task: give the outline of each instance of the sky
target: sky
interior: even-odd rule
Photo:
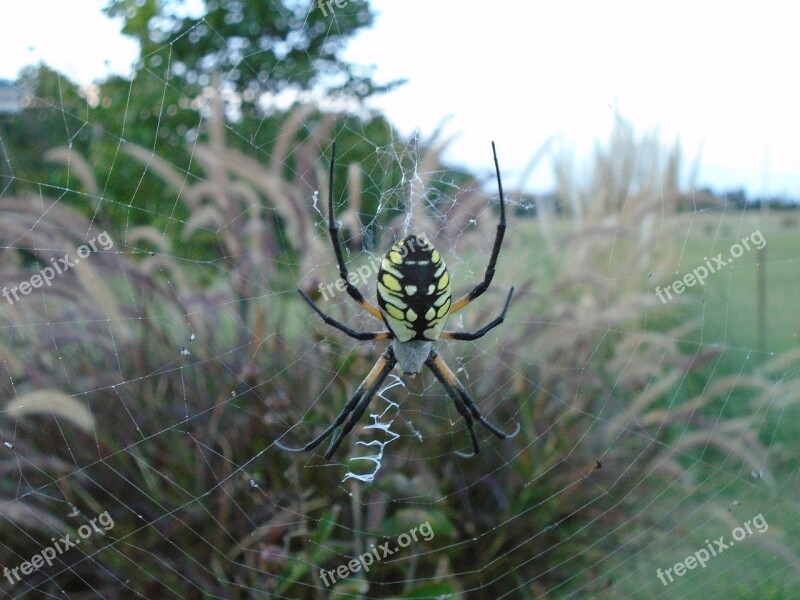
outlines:
[[[800,86],[796,82],[796,17],[789,3],[770,0],[761,4],[681,1],[660,4],[615,0],[600,2],[486,2],[402,0],[376,0],[372,4],[378,15],[374,28],[354,38],[341,57],[357,64],[375,65],[374,78],[380,82],[405,77],[409,82],[387,96],[371,100],[371,105],[383,111],[402,134],[417,131],[429,136],[438,127],[450,141],[444,156],[451,163],[491,174],[491,140],[496,140],[505,180],[517,186],[524,168],[548,139],[575,150],[579,161],[588,156],[594,143],[606,140],[616,115],[630,120],[640,135],[657,128],[665,145],[680,140],[687,166],[699,159],[698,183],[720,190],[743,187],[752,195],[781,194],[800,198]],[[106,0],[27,0],[0,8],[0,78],[14,79],[21,67],[41,60],[84,84],[112,73],[128,74],[137,54],[136,44],[119,34],[121,24],[110,20],[100,12]],[[546,189],[551,182],[549,164],[543,163],[525,183],[528,189]],[[329,16],[335,28],[335,9]]]

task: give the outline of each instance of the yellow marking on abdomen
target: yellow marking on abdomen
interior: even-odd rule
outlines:
[[[402,274],[398,271],[390,260],[384,258],[382,262],[382,269],[386,272],[390,273],[398,279],[402,279]]]
[[[437,318],[442,318],[447,312],[450,306],[450,298],[447,298],[446,302],[440,307],[437,313]]]
[[[380,295],[384,302],[388,304],[392,304],[402,309],[405,309],[407,305],[400,297],[400,296],[392,292],[387,288],[380,282],[378,282],[378,291]]]
[[[395,276],[389,273],[384,273],[382,277],[382,281],[384,285],[388,288],[393,291],[400,291],[402,288],[401,284]]]
[[[405,317],[404,313],[393,305],[387,304],[385,309],[391,316],[399,321],[404,321]]]
[[[443,305],[447,300],[448,302],[450,298],[450,294],[445,292],[440,295],[434,302],[434,306],[439,307]]]

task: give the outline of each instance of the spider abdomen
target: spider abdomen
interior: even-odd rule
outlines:
[[[451,287],[446,266],[440,254],[424,236],[411,235],[393,245],[384,257],[378,275],[378,302],[380,311],[389,329],[399,342],[437,340],[444,328],[451,304]]]

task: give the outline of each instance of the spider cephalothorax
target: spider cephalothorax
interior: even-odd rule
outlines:
[[[330,458],[346,435],[366,411],[370,401],[394,366],[398,364],[405,375],[415,375],[426,365],[445,389],[466,423],[470,434],[474,454],[480,450],[473,428],[473,417],[500,439],[512,437],[519,431],[519,423],[512,434],[505,434],[482,416],[472,398],[434,348],[433,343],[439,339],[476,340],[504,321],[514,288],[510,289],[501,315],[475,333],[444,331],[448,316],[460,310],[482,294],[491,283],[506,226],[503,190],[495,148],[492,143],[500,200],[500,219],[484,280],[474,287],[470,293],[453,303],[449,276],[444,260],[425,235],[411,235],[393,245],[382,259],[377,282],[378,308],[371,304],[349,280],[338,234],[340,224],[335,220],[333,208],[333,177],[335,161],[335,144],[332,151],[329,178],[329,230],[341,277],[349,295],[373,316],[385,324],[387,332],[358,332],[337,321],[320,310],[302,290],[298,290],[304,299],[325,322],[358,340],[388,339],[392,342],[334,421],[322,434],[301,448],[289,448],[276,441],[276,445],[287,451],[308,451],[316,447],[336,429],[344,424],[342,429],[332,440],[324,457]]]

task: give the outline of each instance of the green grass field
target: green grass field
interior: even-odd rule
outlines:
[[[766,361],[798,348],[798,332],[800,328],[800,303],[797,296],[800,279],[800,235],[793,213],[745,213],[724,216],[715,211],[693,217],[686,229],[675,236],[676,247],[680,248],[680,261],[674,279],[667,277],[660,285],[667,285],[720,253],[727,264],[731,246],[759,231],[766,242],[762,253],[753,248],[709,276],[703,287],[696,285],[681,295],[680,313],[682,318],[697,319],[702,325],[693,341],[701,349],[710,344],[726,348],[720,361],[702,370],[710,382],[723,377],[750,374]],[[724,486],[700,488],[709,501],[720,506],[727,505],[732,526],[762,512],[771,526],[769,531],[726,554],[721,575],[711,562],[704,572],[699,570],[673,584],[675,592],[685,598],[731,597],[736,598],[795,598],[798,593],[797,580],[775,554],[774,540],[794,540],[789,549],[797,556],[800,546],[794,533],[798,516],[796,501],[786,494],[785,483],[792,480],[800,465],[796,443],[800,436],[800,407],[776,405],[763,415],[753,416],[746,397],[732,396],[717,407],[722,418],[760,418],[759,439],[770,450],[768,464],[777,485],[771,491],[745,469]],[[660,559],[669,567],[703,545],[703,539],[721,534],[718,522],[709,522],[707,511],[703,511],[684,528],[686,540]],[[711,467],[697,473],[716,481]],[[759,332],[760,310],[764,311],[764,332]],[[743,575],[738,581],[729,574],[740,569]],[[785,378],[796,378],[797,372],[786,372]],[[723,468],[727,457],[716,455]],[[764,301],[763,307],[758,304],[760,293]]]
[[[800,283],[800,267],[796,257],[800,255],[800,231],[795,224],[787,227],[786,223],[792,221],[794,215],[784,212],[760,214],[750,213],[720,217],[720,213],[714,212],[698,216],[684,236],[675,242],[685,244],[679,271],[682,275],[703,264],[705,256],[712,257],[722,252],[723,258],[728,257],[731,246],[760,230],[766,243],[762,252],[755,249],[747,251],[717,272],[709,275],[705,285],[688,290],[687,295],[704,301],[687,306],[689,316],[703,319],[702,342],[722,344],[747,351],[759,351],[759,270],[764,269],[765,291],[765,315],[764,350],[768,353],[778,353],[798,348],[798,334],[800,330],[800,305],[797,294]]]
[[[624,567],[612,575],[620,578],[616,592],[629,589],[633,597],[730,598],[796,598],[800,593],[800,574],[787,567],[800,552],[800,544],[793,532],[799,515],[794,498],[786,495],[786,482],[791,482],[800,465],[797,441],[800,437],[800,406],[784,406],[779,395],[772,404],[754,413],[754,393],[744,386],[710,404],[700,414],[714,426],[743,419],[755,426],[761,444],[768,450],[764,468],[773,479],[769,483],[752,476],[750,466],[741,464],[732,454],[710,448],[690,451],[677,458],[690,474],[692,483],[687,488],[667,487],[659,495],[668,513],[652,515],[652,519],[674,523],[671,533],[655,528],[648,531],[653,537],[650,548],[626,559],[640,568],[630,577]],[[680,215],[681,226],[660,241],[670,256],[670,268],[651,275],[636,272],[623,275],[630,281],[645,276],[643,288],[658,303],[646,314],[645,329],[663,333],[676,324],[694,321],[699,325],[679,340],[691,356],[712,349],[720,350],[717,358],[686,377],[661,402],[666,411],[675,406],[674,398],[692,397],[727,377],[745,377],[757,372],[765,364],[797,349],[800,326],[800,302],[796,299],[800,280],[800,237],[793,213],[742,213],[726,215],[719,211]],[[703,541],[724,535],[758,514],[763,514],[770,529],[746,540],[702,569],[691,571],[665,588],[656,577],[656,568],[667,569],[705,545]],[[546,288],[552,284],[560,269],[548,269],[548,261],[564,249],[547,247],[533,224],[520,224],[530,255],[519,272],[535,271],[535,285]],[[695,285],[662,306],[656,299],[656,286],[665,287],[721,253],[725,266],[709,274],[703,286]],[[751,249],[732,259],[730,247],[748,237]],[[764,298],[764,339],[759,332],[759,293]],[[689,432],[680,424],[669,439],[676,444]],[[571,224],[557,221],[555,239],[569,231]],[[791,381],[798,376],[793,370],[779,376]],[[759,252],[760,239],[754,232],[763,233],[764,250]],[[599,271],[609,282],[616,283],[613,275]],[[640,499],[640,511],[653,510]]]

